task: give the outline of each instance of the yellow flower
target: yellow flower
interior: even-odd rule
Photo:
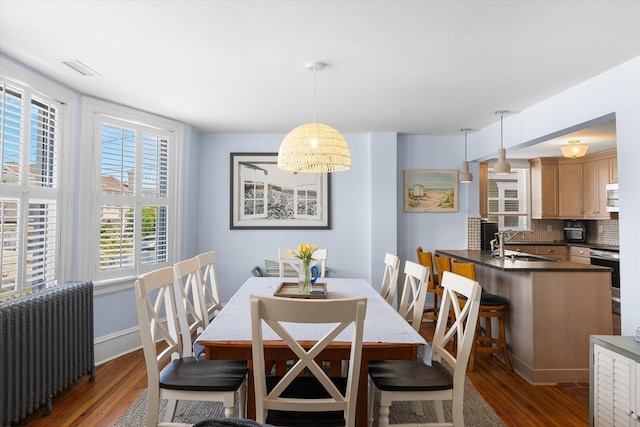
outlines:
[[[310,244],[309,243],[305,244],[300,243],[298,247],[298,252],[296,253],[294,249],[288,249],[289,253],[300,259],[304,261],[308,261],[315,260],[312,256],[314,252],[318,249],[318,246]]]

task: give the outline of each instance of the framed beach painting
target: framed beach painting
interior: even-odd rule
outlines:
[[[458,170],[404,170],[404,212],[458,212]]]
[[[330,173],[297,173],[279,170],[277,166],[277,153],[231,153],[230,229],[330,229]]]

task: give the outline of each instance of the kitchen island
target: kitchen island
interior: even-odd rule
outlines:
[[[452,257],[464,262],[474,262],[477,279],[484,291],[502,296],[508,300],[508,306],[505,318],[506,336],[511,362],[515,371],[532,384],[548,384],[589,381],[589,335],[610,335],[612,331],[611,296],[611,269],[603,267],[563,261],[543,260],[533,254],[526,261],[528,254],[506,251],[505,259],[493,257],[489,251],[469,250],[436,250],[440,255]],[[509,255],[521,257],[511,259]]]

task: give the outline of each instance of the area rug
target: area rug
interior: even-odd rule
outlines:
[[[491,427],[506,426],[475,388],[468,378],[465,378],[464,413],[465,426]],[[195,423],[202,420],[224,417],[222,404],[215,402],[189,401],[185,402],[183,414],[177,417],[173,421],[184,423]],[[415,416],[411,402],[393,402],[390,412],[390,423],[405,423],[436,422],[434,406],[432,402],[421,402],[424,416]],[[136,427],[145,425],[147,412],[147,392],[145,391],[113,426],[120,427]],[[446,421],[451,420],[451,402],[446,401],[443,403]],[[160,419],[163,419],[166,408],[166,402],[162,400],[160,408]],[[377,404],[376,402],[374,422],[373,426],[378,426],[377,413]]]

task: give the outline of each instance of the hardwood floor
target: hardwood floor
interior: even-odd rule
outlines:
[[[532,386],[516,374],[505,369],[503,364],[496,358],[481,355],[477,358],[475,371],[467,373],[472,382],[486,400],[507,425],[520,427],[535,426],[588,426],[588,384],[564,384],[556,386]],[[88,382],[87,377],[82,378],[71,387],[53,399],[53,414],[43,417],[41,409],[19,425],[28,426],[110,426],[118,419],[146,388],[146,371],[142,351],[138,350],[97,367],[95,382]],[[424,324],[421,332],[429,341],[433,332],[433,324]]]

